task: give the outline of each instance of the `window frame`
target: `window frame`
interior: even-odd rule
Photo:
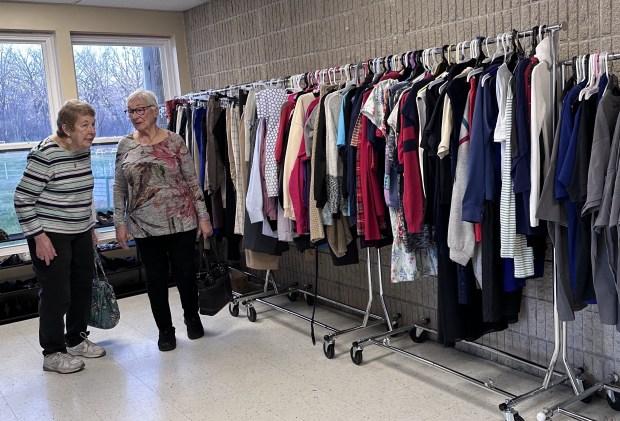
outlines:
[[[164,83],[164,94],[165,98],[172,98],[180,95],[181,89],[176,48],[172,38],[166,37],[154,37],[123,35],[99,35],[81,34],[71,33],[71,43],[72,47],[76,45],[126,46],[145,47],[159,47],[162,66],[162,79]],[[77,79],[76,82],[76,92],[77,90]]]
[[[23,44],[40,44],[42,49],[42,55],[44,66],[44,74],[48,99],[49,116],[51,128],[55,128],[56,124],[56,117],[62,105],[62,99],[60,79],[58,61],[56,49],[56,39],[55,34],[44,32],[14,32],[0,31],[0,43]],[[7,150],[22,149],[36,145],[39,142],[13,142],[0,144],[0,151]],[[5,147],[11,144],[13,147]]]
[[[71,33],[71,45],[103,45],[147,47],[159,47],[162,66],[162,79],[164,83],[164,98],[172,98],[181,95],[181,88],[176,47],[173,37],[150,37],[146,36],[91,34]],[[53,33],[15,32],[0,31],[0,42],[27,44],[41,44],[42,48],[52,131],[56,130],[56,117],[63,103],[61,91],[59,68],[56,49],[55,35]],[[39,141],[33,142],[15,142],[0,144],[0,154],[4,151],[27,150],[37,145]],[[7,246],[0,245],[0,258],[11,254],[27,252],[28,250],[25,239],[18,244]],[[109,228],[97,229],[100,242],[114,238],[114,229]],[[117,144],[121,136],[113,137],[97,137],[92,144]],[[77,90],[77,82],[74,69],[74,82]]]

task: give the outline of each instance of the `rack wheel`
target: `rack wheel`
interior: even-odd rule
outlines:
[[[589,381],[585,380],[582,380],[582,383],[584,391],[593,386],[592,385]],[[581,400],[582,402],[588,404],[592,402],[594,396],[593,394],[586,397]]]
[[[239,314],[239,304],[234,304],[231,302],[228,307],[229,309],[230,314],[234,317],[237,317]]]
[[[305,299],[306,303],[308,306],[312,306],[314,303],[314,296],[309,293],[305,294],[303,295],[305,295]]]
[[[356,350],[353,346],[350,350],[350,355],[352,360],[354,364],[358,366],[362,364],[363,358],[362,350]]]
[[[289,301],[294,302],[297,300],[298,296],[298,292],[297,291],[293,291],[295,292],[291,292],[287,294]]]
[[[255,322],[257,318],[257,314],[255,308],[253,307],[248,307],[247,310],[247,317],[250,322]]]
[[[426,340],[426,336],[427,332],[425,330],[421,330],[421,333],[417,333],[418,329],[416,328],[412,328],[409,332],[410,337],[413,342],[416,343],[422,343]]]
[[[611,408],[615,410],[616,411],[620,411],[620,393],[612,392],[614,391],[609,391],[606,395],[607,402]],[[613,400],[612,398],[609,393],[613,393]]]
[[[329,359],[333,359],[335,354],[335,347],[334,343],[324,342],[323,345],[323,349],[325,356]]]

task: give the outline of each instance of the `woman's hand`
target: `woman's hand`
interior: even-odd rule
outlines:
[[[203,221],[199,221],[199,225],[197,234],[198,236],[203,235],[205,239],[206,238],[210,237],[213,233],[213,228],[210,221],[208,220],[201,220]]]
[[[54,247],[50,239],[44,232],[34,237],[36,246],[36,255],[38,259],[44,260],[47,266],[49,266],[51,262],[57,255]]]
[[[95,229],[91,229],[91,234],[93,245],[96,247],[98,243],[98,237],[97,237]]]
[[[122,248],[127,250],[129,247],[127,244],[130,238],[129,239],[129,234],[126,226],[120,226],[115,229],[115,233],[117,241]]]

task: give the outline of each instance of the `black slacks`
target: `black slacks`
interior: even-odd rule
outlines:
[[[146,274],[146,286],[152,312],[159,331],[173,327],[168,297],[168,279],[170,271],[178,288],[185,318],[198,315],[198,294],[196,282],[196,272],[194,259],[196,239],[196,229],[184,232],[173,234],[135,239],[137,248],[144,266]]]

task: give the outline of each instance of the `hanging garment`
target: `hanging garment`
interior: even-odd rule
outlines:
[[[264,177],[265,175],[267,195],[270,197],[274,197],[278,196],[278,168],[275,156],[275,151],[279,125],[279,119],[282,105],[287,101],[287,95],[284,89],[271,88],[257,92],[255,97],[257,113],[257,118],[266,120],[266,129],[265,152],[266,159]]]
[[[595,290],[601,324],[617,325],[620,320],[620,308],[618,304],[618,294],[616,288],[616,274],[608,251],[613,249],[613,243],[608,244],[609,237],[606,230],[602,230],[596,225],[604,190],[609,188],[610,181],[605,176],[612,153],[611,148],[614,131],[620,110],[620,97],[618,93],[617,78],[612,75],[597,108],[592,147],[588,171],[587,190],[587,197],[582,213],[591,215],[591,256],[593,285]]]
[[[534,275],[534,258],[533,251],[527,244],[527,238],[522,234],[516,233],[516,214],[514,188],[511,172],[512,166],[512,158],[514,154],[513,141],[513,118],[514,90],[513,83],[509,82],[506,86],[506,96],[503,105],[504,111],[499,113],[500,118],[497,123],[500,130],[495,132],[495,141],[502,141],[504,149],[503,155],[502,180],[500,198],[500,256],[505,259],[514,259],[514,278],[525,278]],[[498,71],[498,80],[504,80],[506,76],[502,65]],[[509,292],[517,289],[517,285],[507,285],[505,282],[504,289]],[[500,111],[503,104],[500,104]]]
[[[291,124],[284,162],[283,175],[283,202],[284,216],[295,221],[295,213],[291,197],[290,188],[291,173],[296,162],[300,151],[303,135],[304,122],[306,118],[307,109],[310,104],[315,98],[313,93],[308,93],[300,96],[297,100],[293,114]]]

